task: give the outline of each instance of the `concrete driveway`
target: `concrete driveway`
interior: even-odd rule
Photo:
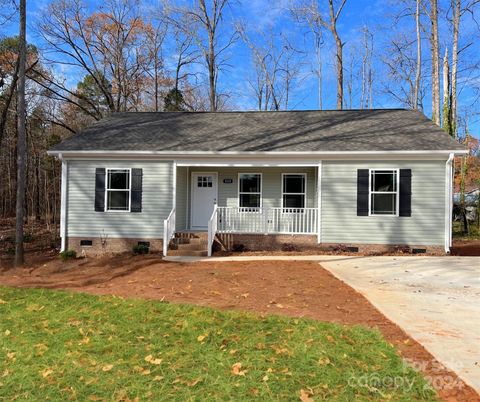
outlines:
[[[330,271],[336,276],[360,292],[386,316],[401,327],[406,332],[420,343],[443,364],[455,372],[467,383],[480,393],[480,257],[354,257],[328,258],[318,259],[322,266]]]

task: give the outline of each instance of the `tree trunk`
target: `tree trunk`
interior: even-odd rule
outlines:
[[[418,103],[420,86],[421,74],[422,51],[421,44],[421,37],[420,14],[420,4],[421,0],[416,0],[416,10],[415,14],[416,28],[417,52],[415,81],[413,105],[415,110],[418,110]]]
[[[18,96],[18,127],[17,150],[17,182],[16,205],[16,227],[15,250],[15,266],[18,267],[24,264],[23,232],[25,199],[25,170],[26,148],[26,110],[25,101],[26,59],[26,0],[20,0],[20,22],[19,45],[19,72],[17,96]]]
[[[459,36],[460,14],[460,0],[452,0],[453,20],[453,33],[452,56],[451,86],[451,116],[452,134],[456,139],[457,135],[457,82],[458,60],[458,42]]]
[[[335,27],[333,27],[332,32],[335,40],[336,46],[336,59],[337,81],[337,101],[336,106],[339,110],[343,109],[343,45],[337,31]]]
[[[216,92],[216,86],[215,67],[216,69],[215,60],[214,37],[214,35],[210,35],[209,40],[208,66],[209,74],[209,93],[210,107],[210,111],[217,111]]]
[[[442,125],[444,130],[451,135],[451,121],[450,116],[451,116],[450,93],[450,76],[449,67],[448,52],[448,48],[446,48],[443,63],[443,111],[442,109],[443,115],[443,121]]]
[[[431,35],[430,39],[431,45],[432,69],[432,120],[438,125],[440,125],[440,86],[439,46],[438,21],[438,5],[437,0],[431,0],[431,12],[430,16],[431,24]]]

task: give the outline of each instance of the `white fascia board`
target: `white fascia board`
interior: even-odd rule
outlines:
[[[218,166],[231,166],[236,163],[240,163],[244,166],[261,160],[265,163],[273,163],[276,167],[280,163],[292,166],[310,164],[316,167],[319,159],[326,160],[350,159],[354,160],[365,159],[443,159],[451,153],[461,155],[468,153],[468,151],[436,150],[418,150],[413,151],[354,151],[324,152],[243,152],[233,151],[209,152],[198,151],[182,152],[160,151],[47,151],[49,155],[57,156],[70,159],[110,159],[135,160],[142,159],[169,160],[176,159],[179,166],[213,166],[212,159],[223,160]]]

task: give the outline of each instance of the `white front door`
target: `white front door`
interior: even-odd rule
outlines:
[[[192,172],[192,189],[191,212],[191,225],[192,229],[207,229],[209,220],[212,214],[214,206],[217,202],[217,173],[208,173]]]

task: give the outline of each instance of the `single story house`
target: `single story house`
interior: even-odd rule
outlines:
[[[402,245],[449,252],[452,239],[452,162],[455,155],[466,154],[466,149],[418,111],[399,109],[370,110],[251,112],[139,112],[113,114],[53,147],[48,153],[62,160],[61,213],[62,250],[71,249],[92,254],[130,250],[137,243],[149,245],[151,251],[162,251],[164,255],[172,253],[211,255],[214,245],[261,250],[280,248],[302,249],[338,245],[365,248],[380,248]]]

